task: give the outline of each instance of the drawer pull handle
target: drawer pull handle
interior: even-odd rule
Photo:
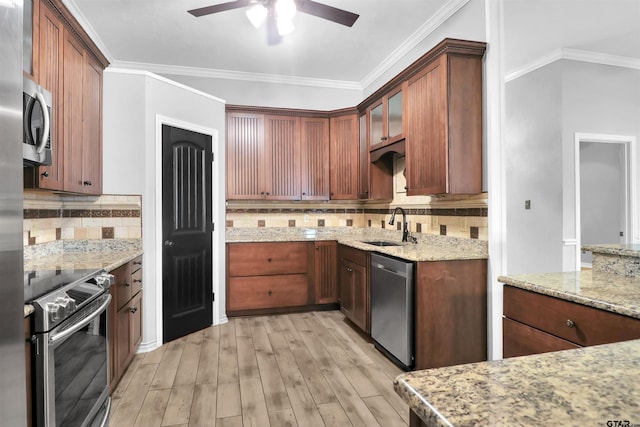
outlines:
[[[269,297],[270,296],[272,295],[272,291],[270,289],[268,292]]]
[[[130,313],[134,314],[139,310],[137,309],[139,308],[135,307],[130,309]]]
[[[347,268],[348,273],[349,272],[353,272],[354,271],[350,268]]]
[[[126,282],[124,284],[125,287],[130,287],[131,286],[130,283]]]
[[[570,328],[576,327],[575,326],[575,322],[571,321],[573,320],[568,319],[566,322],[566,326]]]
[[[140,283],[143,281],[139,279],[134,279],[133,282],[136,283]]]

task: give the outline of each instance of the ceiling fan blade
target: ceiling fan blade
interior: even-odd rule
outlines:
[[[277,45],[282,41],[282,37],[279,33],[275,16],[273,13],[269,13],[266,22],[267,37],[267,41],[268,45]]]
[[[240,8],[250,5],[253,2],[250,0],[237,0],[229,2],[213,5],[196,9],[189,10],[188,13],[192,14],[193,16],[198,17],[219,12]]]
[[[360,15],[354,13],[310,0],[296,0],[296,3],[298,11],[302,12],[322,18],[350,27],[355,23],[359,16]]]

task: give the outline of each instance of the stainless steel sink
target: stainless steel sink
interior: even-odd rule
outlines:
[[[376,246],[402,246],[402,243],[387,241],[376,240],[374,241],[362,241],[362,243],[363,243]]]

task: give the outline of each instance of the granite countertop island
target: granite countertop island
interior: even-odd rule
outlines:
[[[562,351],[406,373],[398,376],[394,382],[395,390],[427,426],[483,426],[610,425],[640,425],[640,340],[630,341]],[[593,269],[573,272],[526,274],[498,277],[499,282],[527,290],[635,318],[640,319],[640,245],[592,245],[582,248],[594,253]],[[614,420],[628,423],[614,424]]]
[[[417,243],[401,242],[402,235],[401,231],[382,229],[341,227],[339,228],[287,228],[229,229],[226,233],[226,243],[257,242],[319,241],[334,240],[341,244],[367,251],[373,251],[412,261],[428,261],[488,259],[487,241],[426,234],[413,234],[417,239]],[[382,240],[395,242],[399,246],[375,246],[364,242]]]
[[[625,342],[508,359],[490,362],[484,362],[406,373],[397,377],[394,382],[395,390],[418,416],[429,426],[568,426],[607,425],[608,420],[627,420],[631,424],[640,424],[640,339]]]

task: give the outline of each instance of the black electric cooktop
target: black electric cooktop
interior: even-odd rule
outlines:
[[[40,297],[73,282],[80,280],[102,270],[94,268],[90,269],[82,268],[77,269],[71,268],[66,269],[48,269],[24,271],[24,299],[25,303],[30,303],[35,299]]]

